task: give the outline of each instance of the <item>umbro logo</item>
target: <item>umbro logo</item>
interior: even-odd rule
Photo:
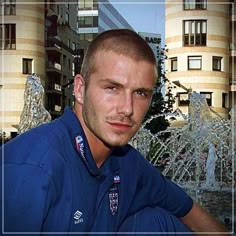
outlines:
[[[82,223],[83,222],[83,218],[81,217],[83,213],[78,210],[74,213],[74,220],[75,218],[74,224]]]

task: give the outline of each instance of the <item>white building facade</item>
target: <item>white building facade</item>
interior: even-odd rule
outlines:
[[[217,3],[211,0],[197,1],[185,1],[180,2],[170,0],[166,0],[165,8],[166,26],[165,24],[166,43],[168,50],[166,65],[167,72],[166,76],[173,84],[177,84],[176,88],[172,92],[177,95],[177,100],[175,104],[185,115],[188,111],[189,97],[188,92],[195,91],[203,95],[207,100],[207,102],[211,109],[221,116],[227,118],[229,110],[235,102],[235,78],[233,78],[235,65],[232,54],[233,50],[230,50],[230,45],[235,45],[232,35],[234,25],[232,15],[228,14],[235,4],[225,0]]]

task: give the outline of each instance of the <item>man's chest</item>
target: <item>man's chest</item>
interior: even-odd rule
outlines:
[[[80,169],[79,175],[78,172],[73,176],[72,181],[72,211],[70,225],[70,232],[101,232],[114,231],[116,227],[117,218],[119,207],[120,183],[119,179],[119,175],[115,174],[103,175],[95,177],[85,172],[82,173]]]

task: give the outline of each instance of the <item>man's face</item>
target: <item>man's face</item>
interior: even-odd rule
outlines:
[[[156,80],[155,67],[147,62],[136,62],[129,58],[123,55],[118,55],[112,52],[107,52],[99,51],[95,57],[95,63],[96,67],[95,72],[91,74],[83,100],[83,104],[82,113],[85,124],[90,132],[85,135],[92,135],[92,138],[98,139],[103,142],[106,146],[111,147],[126,145],[139,128],[149,107],[152,95],[153,88]]]

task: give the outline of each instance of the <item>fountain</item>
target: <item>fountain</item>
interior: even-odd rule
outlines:
[[[235,148],[233,136],[235,138],[235,107],[230,111],[231,120],[221,118],[212,112],[205,99],[200,94],[193,92],[190,98],[189,115],[185,116],[178,110],[173,113],[166,114],[166,117],[175,117],[175,119],[184,119],[184,125],[180,127],[169,128],[154,135],[144,128],[146,123],[157,117],[158,115],[146,121],[130,143],[140,151],[147,159],[161,170],[163,174],[182,187],[194,198],[196,202],[203,206],[220,220],[225,223],[228,223],[228,228],[234,219],[232,212],[234,189],[234,170]]]
[[[32,74],[27,77],[24,94],[24,105],[23,110],[20,117],[20,121],[18,127],[18,133],[21,134],[25,132],[30,129],[40,125],[40,124],[47,123],[51,121],[51,116],[49,112],[45,109],[43,103],[44,93],[44,89],[41,83],[40,77],[35,74]]]
[[[213,188],[217,187],[217,183],[215,177],[216,162],[218,158],[216,153],[214,144],[213,144],[210,142],[209,141],[208,157],[207,157],[205,169],[206,173],[206,179],[205,188]]]

